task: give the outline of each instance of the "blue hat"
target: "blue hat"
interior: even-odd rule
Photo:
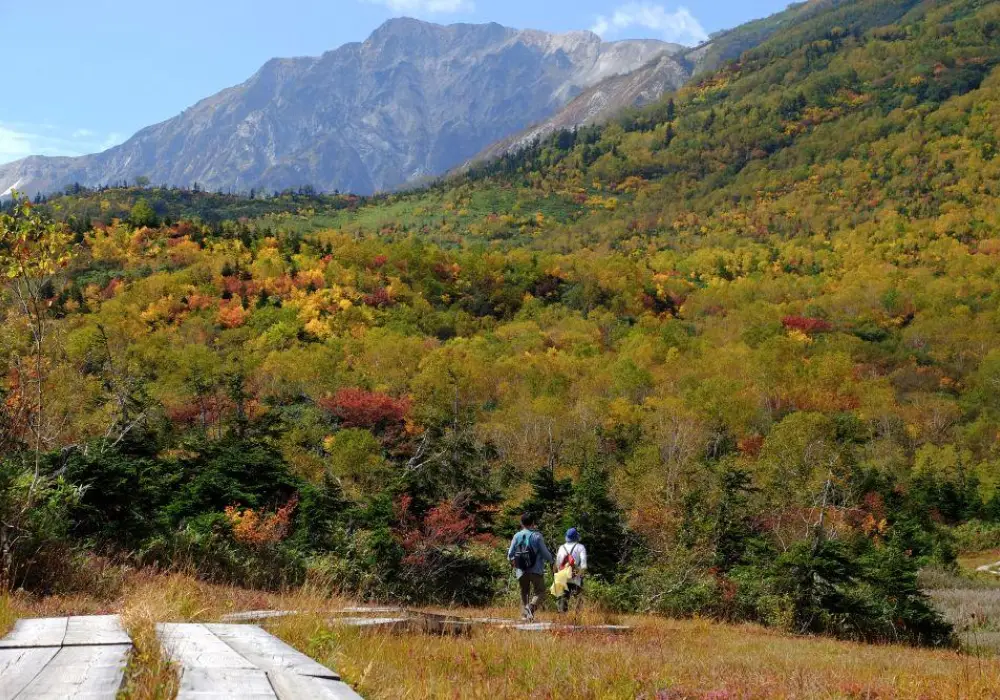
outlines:
[[[578,532],[576,528],[570,528],[566,533],[566,542],[578,542],[580,538]]]

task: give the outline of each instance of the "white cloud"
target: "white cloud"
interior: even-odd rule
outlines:
[[[472,0],[365,0],[370,3],[384,5],[394,12],[410,14],[444,14],[471,11],[475,8]]]
[[[71,129],[63,129],[47,124],[0,123],[0,165],[32,155],[61,156],[76,156],[103,151],[123,141],[123,136],[118,133],[100,134],[92,130],[83,128]]]
[[[610,16],[600,15],[596,19],[591,31],[605,38],[612,38],[629,29],[637,27],[654,31],[668,41],[686,44],[697,44],[705,41],[710,37],[700,23],[687,8],[682,6],[673,11],[669,11],[663,6],[645,2],[631,2],[617,8]]]

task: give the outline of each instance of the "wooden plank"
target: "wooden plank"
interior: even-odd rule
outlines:
[[[62,646],[97,645],[110,645],[131,644],[131,640],[121,625],[119,615],[106,615],[102,616],[75,616],[69,618]]]
[[[359,606],[344,608],[332,611],[333,614],[366,615],[366,614],[377,615],[396,614],[406,612],[403,608],[395,606]]]
[[[502,618],[489,617],[485,618],[471,618],[471,621],[477,624],[481,624],[499,626],[514,626],[518,624],[524,624],[523,621],[511,618]]]
[[[203,668],[190,667],[182,671],[176,700],[277,700],[277,696],[265,672],[259,669]],[[300,700],[312,700],[307,695]]]
[[[252,622],[283,617],[297,615],[299,611],[286,611],[258,610],[256,611],[246,611],[227,614],[221,617],[222,623],[247,622]]]
[[[62,617],[58,618],[25,618],[17,620],[14,629],[0,641],[0,648],[61,647],[67,629],[68,617]]]
[[[338,680],[305,676],[290,672],[274,671],[267,674],[279,700],[361,700],[361,696],[346,684]]]
[[[334,618],[328,621],[332,624],[336,624],[369,629],[386,629],[397,630],[408,629],[411,619],[403,617],[396,618]]]
[[[555,626],[553,623],[547,622],[533,622],[531,623],[525,623],[514,625],[513,628],[520,631],[527,631],[532,632],[552,630]]]
[[[256,666],[241,655],[201,624],[184,624],[162,623],[155,626],[164,651],[169,658],[186,669],[229,669],[256,670]]]
[[[339,675],[258,626],[230,624],[206,624],[205,627],[246,659],[265,671],[289,671],[299,675],[338,680]]]
[[[17,696],[17,700],[114,700],[124,676],[130,645],[70,646],[60,649],[34,680]]]
[[[433,613],[418,611],[410,611],[411,618],[410,631],[441,636],[469,636],[474,624],[472,620],[449,614]]]
[[[0,649],[0,699],[9,700],[13,698],[32,682],[59,651],[59,647],[38,647],[34,648],[10,649]]]

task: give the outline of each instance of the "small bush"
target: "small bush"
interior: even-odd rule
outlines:
[[[15,459],[0,462],[0,584],[5,589],[20,588],[43,591],[51,589],[58,579],[51,569],[51,564],[65,562],[74,550],[69,537],[71,522],[69,512],[79,501],[83,490],[68,483],[62,478],[39,472]]]
[[[306,558],[296,550],[280,543],[267,543],[260,545],[243,545],[235,540],[224,515],[203,518],[172,534],[155,538],[138,554],[139,564],[163,569],[196,572],[199,578],[209,582],[270,590],[277,590],[302,584],[305,579],[306,569]]]
[[[951,529],[951,534],[953,535],[955,548],[962,553],[973,553],[1000,548],[1000,523],[994,522],[986,522],[979,520],[971,520]]]

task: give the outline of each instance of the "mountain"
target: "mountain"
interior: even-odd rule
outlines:
[[[584,91],[553,116],[491,146],[477,156],[474,161],[488,160],[519,149],[561,130],[571,130],[578,127],[602,123],[626,109],[632,107],[640,107],[659,100],[665,93],[680,88],[691,76],[691,70],[683,59],[672,54],[663,54],[634,72],[613,76]]]
[[[99,154],[73,158],[32,157],[0,167],[0,193],[15,187],[28,193],[52,191],[76,182],[91,186],[148,176],[153,183],[244,190],[252,188],[277,189],[308,184],[324,190],[347,190],[364,193],[394,188],[415,178],[442,173],[497,141],[553,114],[579,93],[610,76],[632,72],[660,54],[681,48],[651,39],[606,43],[590,31],[556,35],[538,31],[510,29],[497,24],[440,26],[411,19],[394,19],[381,26],[365,42],[349,44],[318,57],[271,60],[246,82],[205,99],[174,118],[142,130],[125,143]]]
[[[554,115],[492,145],[467,163],[464,167],[519,150],[558,131],[605,123],[628,109],[642,107],[658,100],[666,93],[680,88],[693,77],[709,73],[780,34],[784,41],[800,36],[813,20],[825,22],[831,13],[843,12],[845,0],[811,0],[790,5],[786,10],[713,35],[711,40],[697,47],[667,52],[659,56],[632,73],[612,76],[584,91]],[[888,21],[892,18],[890,9],[884,18]]]

